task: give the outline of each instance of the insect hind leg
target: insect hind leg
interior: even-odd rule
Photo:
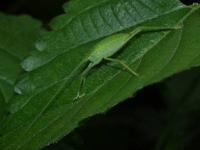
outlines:
[[[135,76],[139,76],[138,73],[137,73],[126,64],[122,61],[117,59],[111,58],[104,58],[105,60],[117,63],[121,65],[122,66],[133,75]]]

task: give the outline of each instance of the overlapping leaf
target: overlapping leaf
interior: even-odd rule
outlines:
[[[16,17],[11,16],[0,13],[0,110],[1,108],[0,115],[0,121],[3,120],[4,112],[6,108],[6,102],[8,102],[11,97],[12,97],[14,89],[14,85],[18,77],[18,76],[22,70],[20,64],[23,59],[29,55],[30,51],[34,49],[34,44],[39,35],[40,26],[41,26],[40,22],[37,21],[28,16],[24,16]]]
[[[198,29],[200,22],[195,19],[200,17],[198,6],[186,7],[174,0],[168,1],[140,1],[142,0],[134,1],[128,0],[124,1],[116,0],[108,0],[102,3],[96,3],[91,7],[81,8],[82,13],[78,14],[68,14],[73,18],[63,26],[55,25],[55,30],[47,34],[37,45],[38,49],[43,52],[27,58],[23,64],[23,67],[30,72],[20,81],[16,87],[16,91],[21,94],[12,99],[10,110],[13,114],[8,117],[6,123],[3,124],[1,133],[4,135],[0,138],[0,144],[2,148],[6,150],[15,149],[38,149],[48,144],[56,141],[77,127],[80,121],[92,115],[103,112],[130,96],[135,92],[145,86],[153,82],[158,81],[170,75],[190,67],[190,65],[197,57],[200,53],[198,47],[200,38],[194,39],[189,36],[199,33]],[[86,96],[78,101],[72,101],[78,89],[79,80],[78,75],[86,64],[84,62],[85,57],[91,48],[103,37],[119,31],[127,32],[142,23],[142,25],[161,25],[174,26],[183,22],[184,26],[182,29],[162,32],[153,32],[142,34],[134,38],[121,52],[117,57],[125,61],[140,74],[139,78],[131,76],[130,74],[117,66],[112,67],[113,64],[102,63],[91,71],[87,79],[86,85],[84,88]],[[79,5],[72,4],[72,10],[79,11]],[[194,43],[185,46],[185,41]],[[128,12],[126,6],[131,8],[132,11]],[[95,15],[88,18],[88,15]],[[70,6],[66,10],[70,10]],[[86,22],[87,26],[82,21]]]
[[[13,87],[16,80],[21,69],[20,64],[23,59],[28,56],[30,52],[34,47],[34,43],[38,37],[41,24],[37,21],[28,16],[24,16],[16,17],[5,15],[0,13],[0,90],[2,93],[6,101],[8,101],[12,95],[13,91]]]
[[[76,0],[71,2],[67,8],[65,9],[67,13],[65,16],[68,20],[62,18],[56,21],[60,23],[54,26],[62,26],[57,30],[53,31],[38,42],[38,49],[45,52],[29,57],[25,60],[23,64],[24,69],[28,71],[33,70],[38,67],[43,65],[55,58],[57,56],[63,53],[68,51],[73,48],[85,43],[107,36],[113,33],[118,32],[137,25],[148,20],[155,18],[179,9],[183,6],[176,0],[171,0],[167,2],[163,0],[162,1],[158,0],[151,1],[139,0],[134,1],[132,0],[123,0],[125,1],[118,0],[114,0],[96,1],[86,0],[82,6],[82,1],[80,4],[80,0]]]

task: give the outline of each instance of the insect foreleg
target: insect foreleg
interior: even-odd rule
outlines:
[[[138,73],[137,73],[133,70],[126,64],[122,61],[117,59],[109,58],[103,58],[106,60],[120,64],[122,66],[133,75],[135,76],[139,76]]]

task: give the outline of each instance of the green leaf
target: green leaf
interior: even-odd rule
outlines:
[[[0,146],[5,150],[24,150],[28,149],[33,150],[41,148],[58,140],[78,126],[80,121],[98,113],[103,113],[120,102],[129,97],[135,92],[153,82],[190,67],[191,62],[200,54],[200,51],[191,45],[188,46],[191,56],[187,57],[188,52],[183,47],[186,41],[193,41],[192,37],[188,36],[188,32],[193,35],[200,31],[192,30],[195,26],[193,26],[194,22],[199,26],[199,19],[194,21],[195,16],[199,18],[199,6],[187,7],[174,0],[164,1],[165,0],[153,1],[110,0],[85,11],[79,15],[75,15],[73,21],[67,24],[63,28],[47,33],[37,45],[38,49],[43,52],[31,56],[26,59],[23,65],[26,70],[34,70],[26,74],[23,79],[17,84],[16,89],[20,95],[13,97],[10,108],[11,114],[6,121],[1,127],[1,132],[3,135],[0,139]],[[86,96],[77,101],[73,100],[77,93],[79,85],[79,74],[86,65],[83,61],[91,48],[105,36],[121,31],[126,32],[133,29],[138,25],[177,25],[184,21],[183,29],[159,32],[150,32],[139,35],[131,40],[131,41],[116,57],[125,61],[135,70],[140,74],[139,78],[133,76],[116,65],[111,63],[102,63],[91,71],[87,79],[84,89]],[[90,23],[88,20],[88,15],[97,15],[91,18],[96,26],[91,27],[89,24],[83,28],[80,24],[80,19]],[[131,15],[126,11],[125,6],[131,7],[130,11]],[[102,17],[98,17],[96,12],[102,11]],[[177,61],[176,64],[171,65],[175,57]],[[172,70],[164,71],[167,65]],[[134,1],[135,5],[128,5]],[[157,10],[157,14],[150,11]],[[75,36],[69,32],[73,30]],[[162,78],[158,75],[162,72]],[[77,12],[80,9],[76,8]]]
[[[57,26],[63,26],[57,30],[53,31],[42,38],[37,44],[38,49],[44,52],[31,56],[25,60],[22,66],[25,70],[30,71],[35,69],[53,60],[57,56],[69,51],[74,48],[81,45],[101,38],[109,35],[129,28],[158,17],[182,8],[184,6],[176,0],[171,0],[167,2],[163,0],[148,1],[142,0],[132,1],[134,0],[123,0],[125,1],[117,0],[107,0],[99,2],[96,0],[92,2],[88,0],[82,4],[82,1],[80,4],[80,0],[76,0],[71,2],[69,6],[65,8],[67,13],[69,10],[69,14],[64,17],[69,18],[73,18],[67,21],[62,16]]]
[[[191,64],[191,65],[195,67],[196,66],[200,66],[200,56],[197,56]]]
[[[5,114],[6,116],[5,111],[5,107],[6,109],[5,104],[6,104],[3,96],[1,92],[0,93],[0,123],[1,121],[2,123],[5,118]],[[0,136],[1,136],[1,135],[0,134]]]
[[[55,30],[61,29],[71,22],[76,16],[80,15],[85,12],[92,8],[97,7],[102,4],[108,2],[108,0],[101,0],[103,1],[96,0],[90,1],[92,0],[87,0],[83,1],[79,0],[72,0],[74,1],[70,1],[63,6],[65,7],[63,7],[66,13],[56,17],[50,22],[50,27]],[[79,11],[77,11],[77,8],[79,8]]]
[[[199,60],[200,56],[199,51],[199,47],[200,37],[196,35],[200,34],[200,30],[199,11],[198,9],[196,13],[195,13],[190,17],[189,17],[185,23],[185,30],[183,30],[181,42],[178,47],[177,51],[173,57],[172,56],[171,60],[159,74],[153,78],[151,82],[155,82],[172,75],[175,73],[188,69],[194,66],[199,66],[200,64]]]
[[[20,64],[23,59],[29,55],[30,51],[34,49],[34,43],[38,37],[41,24],[37,21],[28,16],[20,16],[18,17],[10,16],[0,13],[0,91],[7,102],[11,97],[13,94],[14,85],[17,78],[19,74],[22,70]]]
[[[199,119],[200,115],[200,99],[199,95],[200,87],[200,77],[199,79],[200,72],[199,68],[197,68],[190,71],[188,71],[178,75],[177,76],[166,81],[166,85],[164,90],[163,91],[163,96],[166,100],[166,102],[168,105],[169,110],[166,124],[159,139],[156,149],[159,150],[177,150],[184,149],[187,147],[186,146],[190,147],[189,150],[192,147],[196,147],[194,145],[186,145],[189,143],[193,143],[195,136],[200,135],[199,125],[200,125]]]

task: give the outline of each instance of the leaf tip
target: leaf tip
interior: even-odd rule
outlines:
[[[14,89],[14,90],[16,93],[21,95],[22,93],[23,92],[19,89],[21,88],[18,88],[16,85]]]
[[[21,67],[26,71],[29,72],[35,69],[35,61],[34,57],[31,56],[27,58],[21,63]]]
[[[46,43],[41,41],[42,42],[37,42],[35,45],[36,49],[39,51],[43,51],[47,46],[47,44]]]

